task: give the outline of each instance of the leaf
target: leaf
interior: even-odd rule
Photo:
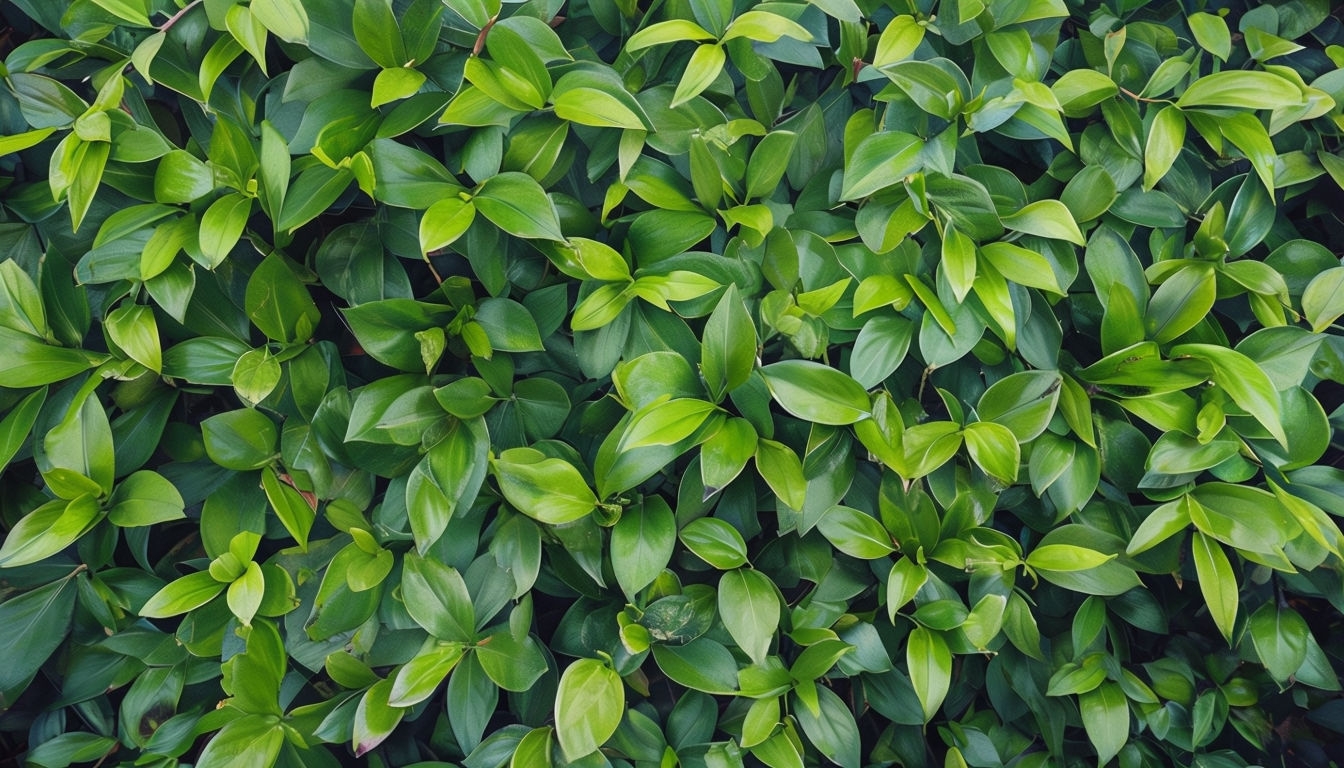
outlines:
[[[198,239],[201,254],[205,257],[205,265],[213,270],[223,262],[240,239],[245,227],[251,208],[251,198],[240,193],[234,192],[222,196],[213,202],[201,217]]]
[[[1281,684],[1287,682],[1301,668],[1307,657],[1310,630],[1305,620],[1292,608],[1275,606],[1272,601],[1259,608],[1251,617],[1248,626],[1256,653],[1273,678]]]
[[[390,705],[389,698],[393,684],[390,679],[383,679],[369,688],[361,698],[356,708],[353,721],[353,747],[356,758],[361,757],[380,744],[390,736],[404,716],[406,710]]]
[[[1186,118],[1179,108],[1173,105],[1169,105],[1159,110],[1154,117],[1144,147],[1144,167],[1143,186],[1145,190],[1152,189],[1168,172],[1184,146],[1186,131]]]
[[[593,511],[599,501],[577,469],[566,461],[547,457],[531,449],[511,449],[505,451],[496,459],[490,462],[492,471],[506,500],[521,512],[543,523],[557,525],[581,519]]]
[[[285,741],[285,730],[275,717],[261,714],[247,714],[229,722],[208,742],[194,764],[203,768],[224,768],[241,764],[269,766],[274,763]]]
[[[1265,71],[1253,70],[1220,71],[1204,76],[1194,82],[1181,94],[1175,105],[1179,107],[1226,107],[1252,109],[1272,109],[1297,106],[1304,101],[1302,93],[1291,81]]]
[[[925,35],[925,27],[916,22],[913,16],[901,15],[889,22],[883,30],[878,40],[872,63],[873,66],[878,68],[901,61],[911,56],[922,42]]]
[[[1272,381],[1260,367],[1244,355],[1234,350],[1210,344],[1184,344],[1171,348],[1172,358],[1190,357],[1208,363],[1212,370],[1211,380],[1224,390],[1235,403],[1255,418],[1285,448],[1288,443],[1282,420],[1280,401]]]
[[[698,46],[687,63],[673,96],[670,106],[675,108],[684,104],[697,96],[710,86],[718,77],[726,60],[726,55],[721,44],[706,43]]]
[[[555,718],[557,739],[566,758],[572,761],[593,753],[610,739],[620,724],[625,708],[624,685],[616,672],[599,661],[592,659],[579,659],[566,668],[560,680],[555,701]]]
[[[1187,17],[1187,21],[1193,34],[1195,41],[1203,48],[1216,56],[1226,62],[1231,54],[1231,35],[1225,19],[1218,15],[1202,12],[1197,12]]]
[[[773,493],[790,509],[800,510],[804,508],[807,489],[807,482],[801,460],[791,448],[776,441],[760,437],[756,444],[755,458],[758,471]]]
[[[554,204],[536,180],[524,173],[518,172],[504,172],[488,178],[481,186],[473,198],[476,209],[490,221],[508,233],[517,237],[561,241],[565,240]]]
[[[455,422],[444,438],[432,446],[411,472],[406,483],[406,506],[413,535],[420,553],[424,553],[439,539],[457,513],[469,507],[475,500],[484,482],[489,447],[479,420]]]
[[[834,692],[827,687],[813,684],[816,690],[817,706],[815,710],[805,705],[793,707],[793,712],[809,741],[833,764],[846,768],[857,768],[863,764],[860,733],[854,714],[846,703]],[[798,699],[802,699],[802,694],[795,694]]]
[[[1021,460],[1021,451],[1017,439],[1012,430],[1001,424],[993,422],[975,422],[967,426],[963,435],[968,452],[973,462],[987,474],[1005,484],[1011,484],[1016,481]]]
[[[1201,531],[1195,531],[1192,536],[1193,557],[1200,588],[1210,615],[1226,641],[1231,643],[1238,605],[1238,586],[1235,574],[1226,554],[1218,542]]]
[[[185,505],[181,494],[173,484],[156,471],[142,470],[133,473],[119,482],[108,501],[108,521],[119,527],[145,526],[183,518]]]
[[[718,601],[719,615],[730,635],[755,663],[764,663],[779,625],[780,615],[779,599],[772,581],[760,572],[750,569],[738,568],[723,574],[719,583]]]
[[[1016,213],[1000,217],[1003,226],[1012,230],[1048,238],[1064,240],[1080,246],[1086,245],[1086,241],[1073,218],[1072,214],[1062,202],[1052,199],[1046,199],[1027,204]]]
[[[644,447],[674,445],[691,436],[719,408],[711,403],[693,398],[679,398],[651,404],[634,414],[617,447],[619,453]]]
[[[409,707],[428,699],[463,657],[465,648],[459,644],[446,644],[431,640],[415,657],[406,663],[390,678],[393,682],[388,695],[388,704],[398,707]]]
[[[659,496],[649,496],[643,503],[626,510],[611,531],[611,557],[613,571],[617,582],[628,599],[634,600],[636,593],[653,582],[670,563],[677,539],[676,522],[669,505]]]
[[[1058,402],[1062,379],[1057,371],[1024,371],[1009,375],[990,386],[981,397],[976,407],[980,420],[995,422],[1008,428],[1019,442],[1026,442],[1041,434],[1052,419]]]
[[[758,445],[758,435],[748,420],[731,416],[701,445],[700,460],[701,477],[707,496],[725,487],[737,477],[756,453]]]
[[[515,639],[507,628],[483,639],[477,646],[476,654],[487,676],[504,690],[519,692],[528,691],[549,669],[547,660],[536,640],[528,635],[521,640]]]
[[[65,641],[70,628],[76,603],[77,590],[75,579],[63,578],[10,598],[0,604],[0,626],[24,641],[12,649],[0,671],[0,695],[7,704],[16,700],[46,661]]]
[[[925,144],[915,135],[894,131],[884,131],[867,136],[846,159],[841,200],[857,200],[901,183],[905,177],[923,168],[922,154]]]
[[[701,364],[701,371],[715,403],[720,402],[724,395],[746,383],[755,365],[757,354],[757,335],[755,326],[744,304],[736,284],[730,283],[705,324]]]
[[[149,618],[165,618],[185,613],[201,606],[213,599],[226,589],[227,584],[218,581],[207,571],[201,571],[180,578],[170,583],[149,598],[139,609],[138,615]]]
[[[425,211],[419,227],[419,239],[422,253],[428,254],[443,248],[458,240],[467,231],[475,217],[476,208],[473,202],[456,197],[449,197],[437,201]]]
[[[308,537],[315,518],[315,511],[306,498],[290,483],[281,482],[274,470],[268,466],[262,470],[262,485],[269,503],[286,530],[299,545],[300,549],[306,550]]]
[[[1118,753],[1128,740],[1130,723],[1128,700],[1119,683],[1107,681],[1095,689],[1079,695],[1079,707],[1084,727],[1089,739],[1097,753],[1099,766],[1106,764]]]
[[[1315,275],[1302,293],[1301,300],[1302,309],[1307,321],[1311,324],[1313,333],[1321,333],[1328,329],[1344,312],[1344,267],[1333,267]]]
[[[731,570],[747,564],[746,544],[741,534],[727,522],[716,518],[705,517],[694,520],[684,526],[678,534],[683,545],[699,558],[720,570]]]
[[[412,552],[405,556],[402,582],[403,598],[408,612],[416,622],[438,639],[466,643],[475,641],[475,610],[465,582],[456,569],[430,559],[425,559]]]
[[[1035,548],[1027,557],[1025,561],[1028,566],[1039,569],[1063,572],[1086,570],[1097,567],[1114,559],[1116,555],[1106,554],[1082,547],[1068,544],[1048,544]]]
[[[50,345],[24,333],[0,326],[0,347],[6,351],[6,355],[0,357],[0,376],[6,383],[6,387],[17,388],[42,386],[73,377],[97,365],[100,360],[94,353]]]
[[[285,343],[305,340],[311,336],[321,318],[321,314],[306,288],[280,253],[271,253],[256,269],[248,280],[245,301],[245,309],[249,318],[268,338]]]
[[[895,551],[891,536],[876,518],[859,510],[847,506],[837,505],[827,510],[818,520],[817,528],[834,547],[847,555],[861,559],[879,559]]]
[[[952,665],[951,652],[942,636],[923,626],[917,626],[911,632],[907,642],[906,663],[910,673],[910,679],[923,710],[925,722],[931,720],[941,706],[950,688]]]
[[[46,399],[48,389],[44,387],[29,394],[11,409],[0,422],[0,472],[4,469],[26,442],[36,421],[41,408]]]
[[[805,360],[787,360],[761,367],[761,373],[776,401],[788,412],[799,418],[820,424],[843,425],[854,423],[868,417],[870,409],[869,397],[863,387],[848,376],[828,366]]]
[[[302,0],[252,0],[249,7],[253,14],[270,32],[286,42],[304,44],[308,43],[310,22]]]
[[[694,22],[682,19],[672,19],[651,24],[636,32],[625,42],[625,51],[633,52],[657,45],[682,41],[700,41],[713,40],[715,36]]]

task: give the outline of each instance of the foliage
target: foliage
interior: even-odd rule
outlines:
[[[3,739],[33,765],[334,766],[354,755],[375,765],[696,767],[1164,765],[1327,764],[1344,725],[1341,545],[1344,481],[1332,443],[1344,379],[1344,270],[1330,244],[1341,241],[1344,28],[1326,0],[1158,3],[1141,0],[664,0],[442,0],[14,0],[3,8],[4,89],[0,89],[0,414]]]

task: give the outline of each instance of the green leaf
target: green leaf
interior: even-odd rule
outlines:
[[[756,444],[755,458],[758,471],[773,493],[790,509],[801,511],[804,507],[807,489],[807,483],[802,463],[797,454],[789,447],[776,441],[760,437]]]
[[[634,600],[637,593],[656,579],[670,563],[677,538],[676,523],[670,507],[660,496],[649,496],[644,502],[625,511],[611,531],[611,561],[617,582],[629,600]]]
[[[1084,727],[1089,739],[1098,755],[1098,764],[1103,765],[1109,762],[1124,746],[1128,740],[1130,723],[1128,700],[1119,683],[1107,681],[1094,689],[1079,695],[1079,707]]]
[[[779,597],[771,580],[761,572],[751,569],[737,568],[722,575],[719,582],[718,603],[719,615],[730,635],[755,663],[764,663],[778,627],[781,613]]]
[[[213,202],[201,217],[198,239],[201,254],[205,257],[205,265],[213,270],[223,262],[240,239],[250,213],[252,200],[241,193],[234,192],[222,196]]]
[[[1011,230],[1048,238],[1063,240],[1082,246],[1087,243],[1073,218],[1072,214],[1062,202],[1052,199],[1045,199],[1028,204],[1014,214],[1001,216],[1002,225]]]
[[[557,458],[549,458],[532,449],[508,449],[490,463],[491,469],[506,500],[521,512],[543,523],[557,525],[582,519],[594,510],[599,501],[580,473],[572,464]]]
[[[419,550],[423,553],[438,540],[459,510],[465,510],[474,502],[484,482],[489,444],[479,419],[455,422],[443,439],[433,445],[411,472],[407,480],[405,496],[411,530]]]
[[[210,741],[194,763],[202,768],[222,768],[244,764],[262,766],[270,766],[275,762],[285,741],[285,732],[278,718],[272,715],[247,714],[228,723]]]
[[[1039,569],[1061,572],[1081,571],[1095,568],[1114,559],[1116,555],[1106,554],[1082,547],[1068,544],[1047,544],[1036,548],[1027,556],[1025,561],[1028,566]]]
[[[1218,15],[1202,12],[1197,12],[1187,17],[1187,21],[1193,34],[1195,41],[1203,48],[1216,56],[1226,62],[1231,54],[1231,35],[1225,19]]]
[[[223,592],[227,585],[214,579],[208,571],[201,571],[180,578],[170,583],[153,595],[139,609],[138,615],[149,618],[165,618],[188,612],[205,604]]]
[[[1333,267],[1315,275],[1302,293],[1301,301],[1303,312],[1307,320],[1311,324],[1313,333],[1321,333],[1328,329],[1344,312],[1344,267]]]
[[[625,709],[625,697],[624,686],[618,674],[601,662],[593,659],[579,659],[566,668],[560,680],[555,701],[556,735],[565,757],[572,761],[595,752],[612,737],[620,723]]]
[[[215,415],[203,421],[201,425],[205,452],[213,462],[224,468],[239,471],[258,469],[266,465],[273,459],[277,452],[278,432],[274,422],[259,412],[251,409],[240,409]]]
[[[1231,643],[1238,605],[1238,583],[1234,572],[1226,554],[1218,542],[1201,531],[1195,531],[1192,536],[1193,557],[1200,588],[1210,615],[1226,641]]]
[[[463,657],[465,648],[459,644],[447,644],[432,640],[415,657],[399,668],[392,678],[392,686],[388,696],[388,704],[398,707],[410,707],[428,699]]]
[[[115,750],[118,743],[115,738],[82,731],[70,731],[44,741],[31,749],[25,757],[28,764],[45,768],[64,768],[73,763],[90,763]]]
[[[1007,376],[991,385],[981,397],[976,407],[980,420],[995,422],[1008,428],[1019,442],[1026,442],[1041,434],[1052,420],[1058,401],[1062,380],[1060,374],[1054,371],[1024,371]]]
[[[694,22],[682,19],[672,19],[652,24],[631,35],[624,46],[626,51],[633,52],[657,45],[682,41],[703,41],[715,39],[715,35],[707,31]]]
[[[532,177],[520,172],[505,172],[491,177],[482,184],[473,199],[476,209],[490,221],[515,237],[564,241],[556,208],[541,186]]]
[[[405,556],[402,583],[403,599],[407,610],[415,621],[438,639],[466,643],[475,641],[475,610],[465,582],[456,569],[411,552]]]
[[[847,506],[837,505],[827,510],[817,522],[817,529],[835,548],[852,557],[871,560],[884,557],[895,551],[892,538],[879,521],[869,514]]]
[[[94,353],[50,345],[28,334],[0,326],[0,347],[7,353],[0,357],[0,378],[5,381],[7,387],[20,388],[41,386],[71,378],[92,368],[100,362],[100,357]]]
[[[731,570],[747,564],[746,544],[740,532],[722,519],[705,517],[694,520],[684,526],[678,534],[683,545],[699,558],[720,570]]]
[[[884,131],[867,136],[847,157],[840,199],[848,201],[861,199],[887,188],[900,184],[906,177],[922,168],[924,144],[916,135],[895,131]]]
[[[113,436],[106,411],[96,396],[84,396],[46,436],[43,441],[47,463],[55,468],[69,470],[91,480],[93,484],[91,490],[100,495],[107,494],[112,490],[115,473],[115,454]]]
[[[913,54],[923,40],[926,28],[909,15],[901,15],[887,23],[878,40],[872,63],[874,67],[880,68],[904,60]]]
[[[305,340],[311,336],[321,318],[321,314],[308,291],[282,255],[272,252],[256,269],[248,281],[245,299],[245,309],[249,318],[268,338],[285,343]]]
[[[144,526],[184,518],[184,501],[176,487],[159,473],[149,470],[142,470],[133,473],[119,482],[108,501],[108,521],[119,527],[131,527]]]
[[[309,17],[301,0],[252,0],[249,7],[253,14],[270,32],[286,42],[304,44],[308,43],[310,24]]]
[[[286,530],[299,545],[300,549],[306,550],[308,537],[315,518],[315,510],[308,500],[291,483],[281,482],[274,470],[268,466],[262,470],[262,484],[268,501]]]
[[[189,203],[210,193],[215,185],[212,171],[206,164],[185,150],[172,150],[159,159],[154,178],[154,196],[156,201],[162,203]]]
[[[1203,76],[1191,84],[1177,100],[1176,106],[1184,108],[1195,107],[1225,107],[1251,109],[1274,109],[1300,105],[1304,100],[1301,90],[1289,80],[1266,71],[1252,70],[1236,70],[1219,72]]]
[[[405,710],[391,705],[389,699],[393,684],[391,679],[384,679],[370,687],[361,698],[356,708],[353,720],[353,747],[356,758],[362,757],[389,737],[405,715]]]
[[[1271,379],[1258,365],[1244,355],[1234,350],[1212,344],[1183,344],[1172,348],[1171,355],[1175,358],[1188,357],[1206,362],[1212,370],[1211,379],[1239,406],[1254,417],[1282,445],[1286,447],[1288,442],[1283,423],[1279,397]]]
[[[1143,189],[1152,189],[1168,172],[1184,146],[1187,125],[1185,116],[1177,106],[1169,105],[1159,110],[1154,117],[1144,147],[1144,166]]]
[[[945,640],[940,634],[922,626],[917,626],[911,632],[907,642],[906,663],[910,673],[910,679],[923,710],[925,722],[931,720],[941,706],[950,688],[952,665],[951,654]]]
[[[698,46],[688,62],[675,91],[670,106],[676,108],[696,97],[712,84],[721,72],[727,57],[721,44],[706,43]]]
[[[1012,430],[1000,423],[986,421],[969,424],[963,432],[963,437],[970,457],[986,474],[1007,485],[1016,481],[1021,460],[1021,451],[1017,438]]]
[[[0,603],[0,619],[7,632],[24,639],[23,643],[15,648],[7,656],[7,663],[0,668],[0,693],[8,703],[15,701],[47,660],[65,641],[70,628],[78,591],[75,579],[63,578],[38,588],[25,592]]]
[[[419,226],[419,236],[421,251],[426,254],[442,249],[456,241],[467,232],[476,214],[476,208],[473,202],[456,197],[447,197],[436,202],[426,210]]]
[[[1272,601],[1259,608],[1251,617],[1248,626],[1257,655],[1277,682],[1286,683],[1301,668],[1307,657],[1309,628],[1305,620],[1292,608],[1275,606]]]
[[[244,574],[230,584],[227,589],[226,600],[229,609],[244,627],[250,627],[252,619],[260,608],[265,590],[264,579],[260,566],[255,562],[248,562]]]
[[[633,415],[617,447],[618,452],[632,451],[642,447],[675,445],[694,434],[708,418],[718,410],[717,406],[702,400],[690,398],[679,398],[665,401],[656,401]]]
[[[807,705],[793,707],[793,712],[809,741],[833,764],[847,768],[856,768],[863,764],[861,749],[862,742],[855,716],[849,705],[828,687],[813,684],[816,690],[817,706],[815,710]],[[800,693],[795,698],[803,699]]]
[[[505,691],[526,692],[548,671],[548,664],[539,644],[532,636],[526,636],[521,640],[515,639],[507,628],[485,638],[477,645],[476,655],[488,677]]]
[[[869,417],[870,405],[868,395],[861,385],[843,373],[820,363],[803,360],[786,360],[763,367],[760,370],[774,398],[784,409],[798,418],[820,424],[844,425],[853,423]]]
[[[700,462],[701,479],[707,495],[711,495],[726,486],[737,477],[756,453],[758,442],[757,433],[748,420],[731,416],[701,445]]]
[[[38,415],[47,395],[47,389],[44,387],[27,395],[0,420],[0,472],[4,469],[26,442],[37,419]]]
[[[746,382],[754,368],[757,354],[757,339],[756,328],[735,284],[730,283],[705,324],[701,370],[714,402],[720,402],[725,394],[734,390]]]

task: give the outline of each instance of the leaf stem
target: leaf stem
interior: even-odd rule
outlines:
[[[203,2],[203,0],[192,0],[187,4],[167,19],[158,29],[159,32],[166,32],[191,10],[195,7]]]

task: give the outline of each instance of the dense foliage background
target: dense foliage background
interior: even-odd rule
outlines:
[[[585,0],[73,0],[13,0],[0,9],[0,515],[0,751],[33,765],[386,766],[703,768],[816,766],[1335,765],[1344,733],[1340,452],[1344,271],[1336,251],[1344,202],[1344,25],[1327,0],[1184,2],[1025,0]]]

